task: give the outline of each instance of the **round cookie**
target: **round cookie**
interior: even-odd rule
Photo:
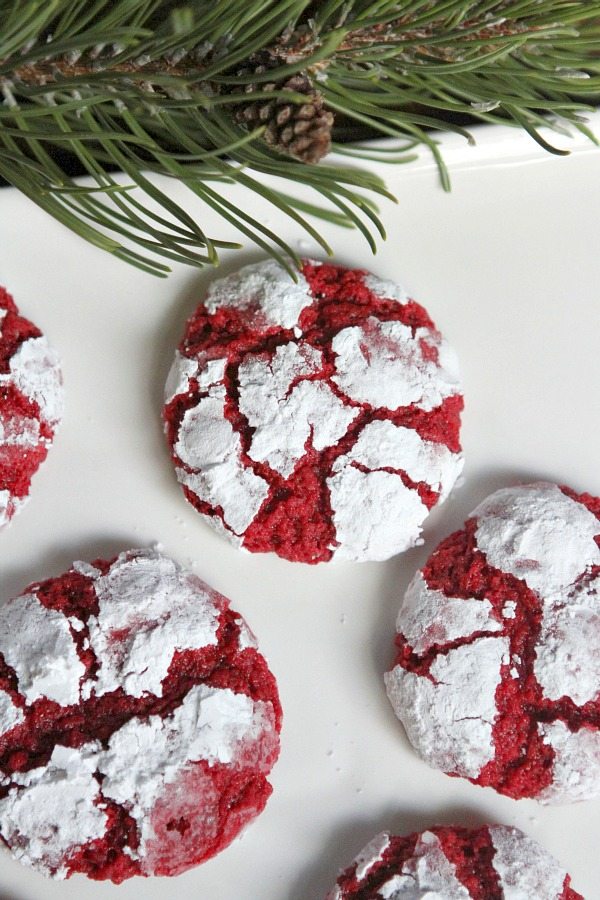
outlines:
[[[398,614],[395,663],[385,679],[389,698],[415,749],[431,765],[514,798],[531,797],[550,804],[574,801],[600,796],[600,500],[550,483],[536,483],[496,491],[475,509],[463,527],[441,543],[409,586]]]
[[[570,877],[555,859],[535,841],[516,828],[497,825],[488,825],[475,829],[456,827],[435,827],[423,832],[400,837],[384,832],[374,838],[339,877],[336,885],[328,895],[327,900],[415,900],[426,897],[432,900],[559,900],[583,900],[582,896],[570,887]]]
[[[333,559],[381,561],[418,543],[423,523],[432,507],[446,498],[463,467],[459,436],[462,399],[455,354],[434,326],[427,312],[394,283],[383,281],[365,271],[305,260],[296,284],[282,266],[271,260],[249,265],[211,285],[204,300],[188,322],[166,385],[164,420],[173,462],[187,498],[205,519],[235,543],[252,552],[272,551],[289,560],[315,564]]]
[[[170,559],[153,550],[132,550],[109,562],[77,563],[64,575],[33,585],[0,609],[0,835],[17,859],[45,874],[62,879],[77,872],[118,883],[134,875],[176,875],[218,853],[263,809],[272,789],[266,778],[278,755],[281,712],[275,680],[242,617],[231,609],[227,600]]]
[[[62,378],[57,357],[38,328],[20,315],[10,294],[0,287],[0,528],[7,524],[28,499],[31,479],[46,457],[63,412]]]

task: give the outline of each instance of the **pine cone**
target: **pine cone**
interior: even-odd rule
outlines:
[[[234,112],[235,121],[251,128],[265,124],[264,141],[281,152],[307,163],[318,163],[331,149],[331,131],[334,119],[333,114],[325,109],[322,95],[315,88],[307,73],[299,73],[281,81],[245,85],[243,103]],[[256,91],[271,91],[287,90],[306,95],[306,103],[298,104],[277,98],[252,101],[250,95]],[[235,75],[261,74],[282,64],[283,60],[271,57],[267,59],[263,57],[252,61],[243,69],[237,71]]]

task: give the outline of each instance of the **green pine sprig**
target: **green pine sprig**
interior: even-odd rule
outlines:
[[[560,133],[575,128],[591,137],[584,119],[600,96],[600,2],[573,0],[488,0],[484,2],[405,0],[312,0],[189,0],[179,6],[158,0],[0,0],[0,175],[68,227],[92,243],[153,274],[166,275],[173,261],[199,266],[217,263],[220,249],[238,246],[211,235],[150,178],[153,172],[177,179],[217,214],[288,267],[299,263],[295,252],[280,234],[228,199],[227,184],[238,184],[264,198],[296,222],[330,254],[314,220],[322,219],[360,229],[374,250],[376,234],[384,235],[373,197],[389,195],[383,183],[365,168],[303,162],[264,142],[264,125],[247,130],[234,114],[242,103],[273,99],[300,106],[307,96],[280,87],[293,73],[304,72],[339,122],[352,121],[395,139],[394,162],[409,162],[422,145],[434,152],[446,188],[449,180],[435,140],[436,131],[451,129],[470,137],[455,118],[510,123],[523,128],[549,152],[564,153],[539,133],[544,125]],[[56,159],[56,149],[74,156],[90,178],[83,184],[67,177]],[[312,191],[314,203],[294,196],[294,183]],[[269,58],[267,71],[252,71],[252,60]],[[266,187],[264,175],[276,176],[283,189]],[[364,151],[333,145],[348,156],[364,156]]]

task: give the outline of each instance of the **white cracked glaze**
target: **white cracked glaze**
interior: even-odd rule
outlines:
[[[539,844],[518,829],[506,826],[490,825],[488,829],[495,852],[491,863],[498,874],[504,900],[558,900],[562,894],[567,873],[554,858]]]
[[[600,549],[593,538],[600,532],[600,524],[594,515],[580,503],[565,495],[556,484],[541,482],[498,490],[484,500],[471,514],[477,521],[476,539],[478,547],[486,556],[489,563],[500,570],[520,578],[543,598],[569,586],[592,565],[600,565]]]
[[[410,741],[422,758],[434,767],[468,777],[477,777],[483,768],[494,757],[492,726],[497,715],[495,693],[500,681],[500,667],[508,658],[509,640],[502,637],[481,637],[469,644],[449,650],[446,654],[437,656],[431,665],[429,678],[409,672],[397,664],[385,677],[388,696],[397,715],[402,721]]]

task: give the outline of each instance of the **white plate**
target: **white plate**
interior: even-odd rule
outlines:
[[[46,465],[35,479],[31,503],[0,536],[0,598],[7,599],[33,580],[60,573],[76,558],[89,559],[157,541],[228,596],[249,621],[278,678],[285,715],[281,757],[272,775],[274,793],[263,815],[222,855],[175,880],[133,880],[117,889],[119,898],[198,898],[218,900],[319,900],[354,854],[380,828],[406,832],[436,823],[476,824],[491,821],[517,825],[542,842],[572,873],[575,887],[589,899],[600,896],[600,801],[548,809],[529,801],[517,802],[430,769],[413,754],[384,694],[381,675],[391,660],[395,615],[403,589],[439,539],[461,524],[467,513],[492,489],[523,479],[548,477],[600,495],[600,356],[599,151],[578,137],[568,159],[551,158],[515,130],[482,128],[475,149],[452,137],[443,140],[452,171],[453,192],[443,193],[429,157],[412,166],[378,166],[400,202],[382,207],[389,236],[374,260],[360,235],[323,226],[340,262],[372,268],[382,277],[400,280],[429,310],[461,356],[466,398],[463,434],[467,481],[430,520],[425,546],[385,563],[304,566],[239,552],[205,526],[184,500],[169,462],[160,422],[163,382],[185,322],[215,271],[199,273],[180,266],[166,282],[141,273],[78,240],[11,188],[0,191],[0,281],[13,293],[22,312],[41,326],[62,355],[67,392],[66,420]],[[67,883],[48,882],[3,854],[0,872],[0,900],[86,899],[116,896],[116,887],[75,877]],[[252,209],[309,255],[316,250],[294,227],[254,197]],[[232,230],[190,200],[180,185],[165,181],[161,184],[198,216],[210,234],[235,237]],[[224,271],[258,256],[251,249],[224,257]],[[224,188],[232,201],[242,197],[238,189]]]

